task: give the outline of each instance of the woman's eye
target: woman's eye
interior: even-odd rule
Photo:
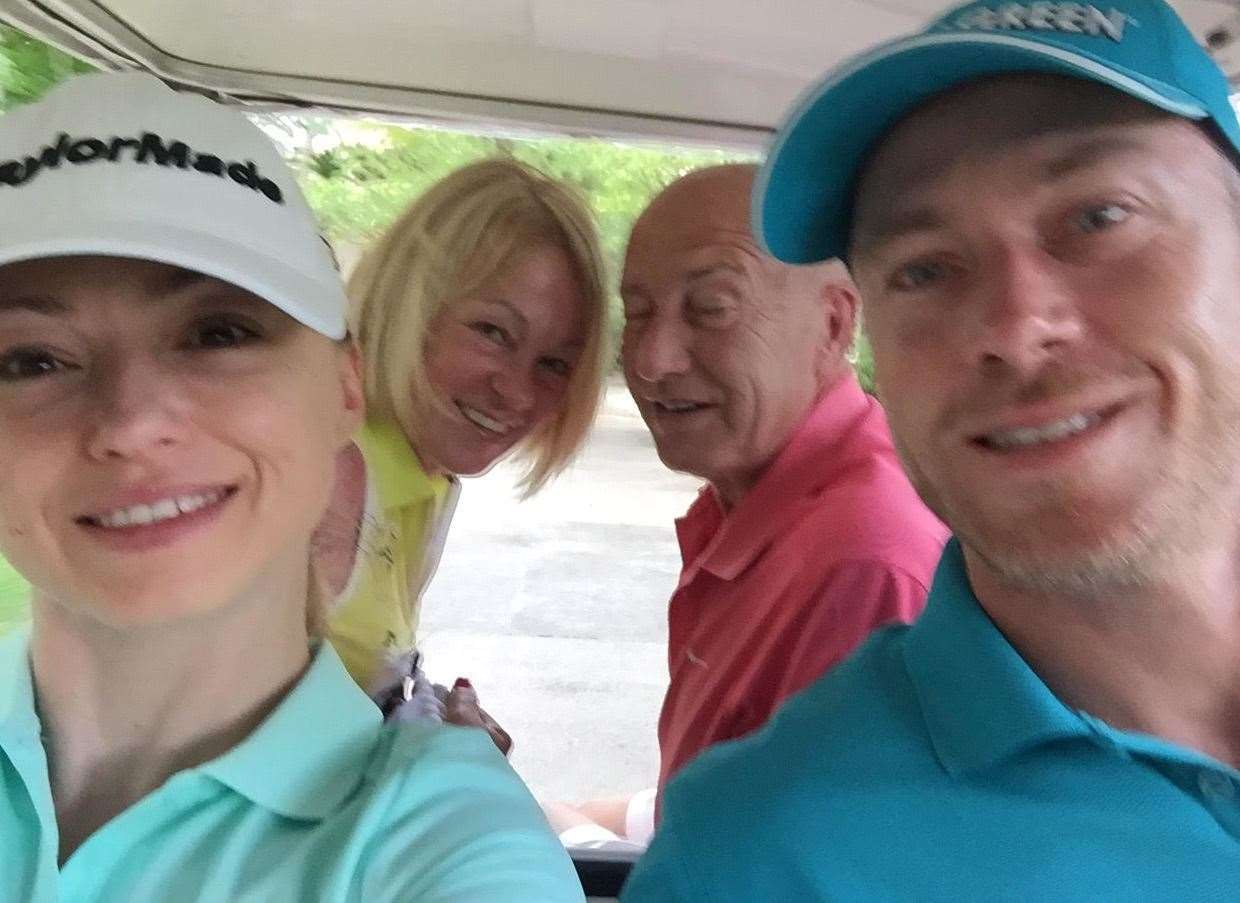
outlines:
[[[16,348],[0,356],[0,381],[15,381],[32,379],[47,376],[68,366],[46,351],[38,348]]]
[[[471,328],[487,339],[499,345],[506,345],[508,341],[508,335],[502,328],[492,323],[485,321],[479,321],[471,324]]]
[[[557,376],[565,377],[571,373],[572,368],[568,361],[557,358],[544,358],[541,362],[542,366],[548,371]]]
[[[922,261],[903,265],[896,269],[889,280],[890,287],[898,291],[913,291],[926,288],[941,280],[946,274],[946,266],[935,262]]]
[[[258,338],[259,334],[253,329],[235,322],[227,321],[206,323],[196,326],[189,340],[190,347],[202,349],[216,349],[240,346]]]
[[[1081,230],[1088,233],[1098,232],[1112,227],[1126,220],[1130,215],[1130,211],[1119,204],[1109,203],[1088,208],[1079,215],[1077,222]]]

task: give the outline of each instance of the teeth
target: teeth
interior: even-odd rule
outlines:
[[[459,405],[459,407],[465,417],[476,425],[486,430],[494,433],[501,434],[508,432],[510,428],[505,424],[488,416],[480,411],[464,405]]]
[[[995,448],[1003,449],[1024,447],[1061,440],[1080,433],[1097,424],[1102,418],[1097,414],[1077,414],[1063,420],[1041,427],[1026,427],[992,433],[985,437],[986,443]]]
[[[148,505],[144,504],[131,506],[88,518],[94,524],[108,528],[117,528],[146,525],[172,519],[181,515],[197,511],[222,499],[225,493],[219,489],[207,493],[164,499]]]
[[[667,402],[657,402],[658,406],[667,411],[674,413],[681,413],[699,409],[703,405],[693,402],[669,401]]]

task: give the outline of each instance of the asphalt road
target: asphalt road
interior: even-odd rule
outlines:
[[[648,433],[622,383],[610,385],[606,402],[586,449],[571,469],[533,499],[519,503],[513,491],[513,470],[505,465],[465,483],[440,568],[424,599],[420,637],[429,675],[448,685],[460,674],[471,678],[483,705],[514,737],[513,764],[539,797],[568,800],[627,793],[654,784],[658,770],[656,722],[666,683],[666,606],[680,567],[672,520],[688,507],[700,481],[667,471],[658,460]]]

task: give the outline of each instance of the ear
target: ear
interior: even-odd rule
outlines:
[[[859,297],[855,285],[846,274],[834,276],[820,285],[821,311],[824,318],[820,360],[820,375],[827,378],[842,366],[848,366],[847,357],[854,341],[858,311]]]
[[[343,402],[343,415],[340,419],[340,434],[337,439],[342,448],[348,443],[361,425],[365,416],[365,404],[360,349],[351,337],[342,342],[337,356],[338,362],[338,374]]]

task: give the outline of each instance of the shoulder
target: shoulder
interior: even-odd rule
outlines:
[[[523,784],[484,731],[425,720],[403,723],[384,723],[368,779],[395,797],[422,804],[426,798],[436,797],[447,787],[472,794],[512,798],[521,809],[531,799]]]
[[[413,899],[428,893],[436,899],[504,903],[581,901],[581,892],[571,863],[526,787],[483,731],[428,722],[385,725],[367,782],[382,815],[374,822],[368,872],[375,893],[398,890]]]
[[[878,765],[871,749],[859,750],[858,739],[883,742],[913,738],[920,733],[920,716],[904,661],[904,642],[910,627],[902,624],[879,628],[851,657],[786,703],[763,729],[743,739],[711,748],[684,772],[685,780],[672,794],[682,793],[694,797],[711,784],[730,780],[751,769],[754,776],[742,795],[759,801],[777,799],[785,793],[809,791],[821,784],[824,789],[833,786],[833,776],[862,775]]]
[[[819,557],[825,563],[857,559],[890,566],[916,576],[927,585],[949,534],[947,529],[922,502],[905,475],[893,453],[878,450],[872,455],[857,462],[834,481],[821,486],[805,500],[804,513],[796,528],[797,537],[790,540],[803,542],[812,537],[819,548],[829,548],[831,553]]]
[[[382,420],[368,419],[353,437],[365,460],[367,477],[384,507],[403,507],[430,502],[434,499],[437,489],[441,491],[447,486],[447,479],[441,476],[432,477],[424,471],[400,425]]]
[[[837,856],[880,859],[886,848],[881,835],[895,797],[905,795],[904,784],[916,788],[919,774],[935,781],[940,773],[904,663],[903,646],[908,627],[896,626],[877,631],[857,654],[788,702],[764,728],[745,738],[710,748],[668,784],[663,799],[661,832],[667,831],[666,846],[678,845],[684,854],[677,870],[707,885],[716,872],[741,883],[728,891],[744,891],[745,881],[761,872],[780,886],[778,876],[793,876],[832,866]],[[728,799],[728,817],[720,818],[718,804]]]

